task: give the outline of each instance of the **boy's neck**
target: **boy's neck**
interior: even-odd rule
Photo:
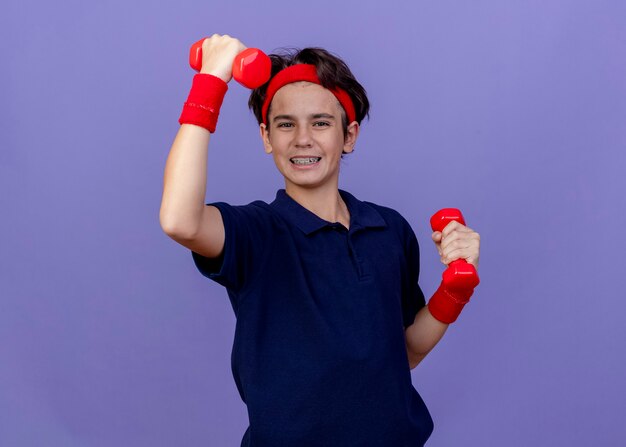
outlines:
[[[302,188],[291,184],[287,184],[285,189],[287,194],[294,200],[302,206],[318,216],[320,218],[329,222],[338,222],[348,228],[350,224],[350,215],[347,205],[342,198],[339,192],[337,185],[330,185],[323,188]]]

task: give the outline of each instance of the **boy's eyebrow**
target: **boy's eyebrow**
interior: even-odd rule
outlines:
[[[309,116],[312,119],[317,119],[321,118],[334,120],[336,118],[332,115],[327,113],[316,113],[318,114],[313,114]],[[278,115],[274,117],[272,121],[276,121],[282,119],[295,121],[297,119],[292,115],[282,114],[284,115]]]

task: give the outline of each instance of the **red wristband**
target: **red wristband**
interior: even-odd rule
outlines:
[[[227,83],[218,77],[204,73],[199,73],[194,76],[191,89],[187,100],[184,104],[182,112],[178,122],[181,124],[194,124],[205,128],[214,134],[217,123],[219,112],[223,99],[228,88]]]
[[[442,322],[448,324],[453,323],[457,319],[465,305],[469,302],[470,298],[473,293],[473,289],[469,291],[455,290],[451,290],[445,287],[443,281],[442,282],[439,287],[428,302],[428,309],[433,317]]]

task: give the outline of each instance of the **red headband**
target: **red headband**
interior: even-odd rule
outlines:
[[[317,75],[316,66],[309,64],[297,64],[288,67],[280,71],[273,77],[268,86],[264,103],[263,102],[262,113],[263,123],[267,124],[267,111],[275,93],[282,87],[287,84],[300,81],[306,81],[322,85]],[[334,89],[329,89],[338,100],[345,110],[349,123],[356,121],[354,105],[348,93],[344,90],[338,87]]]

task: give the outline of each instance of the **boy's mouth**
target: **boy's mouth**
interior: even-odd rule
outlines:
[[[289,159],[292,164],[301,165],[299,166],[306,165],[311,165],[317,163],[321,160],[321,157],[294,157]]]

